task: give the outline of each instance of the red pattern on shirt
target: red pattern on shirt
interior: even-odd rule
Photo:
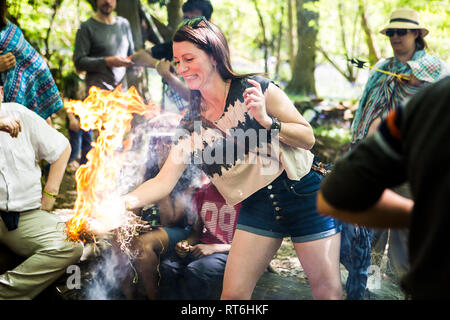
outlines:
[[[195,194],[194,199],[198,213],[204,224],[204,226],[200,242],[206,244],[231,244],[237,222],[238,215],[241,205],[240,203],[234,206],[227,205],[225,200],[211,182],[201,189]]]

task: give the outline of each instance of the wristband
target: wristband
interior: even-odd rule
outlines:
[[[44,189],[43,188],[43,193],[55,199],[59,196],[56,194],[51,193],[47,191]]]
[[[271,124],[270,130],[276,130],[280,131],[281,129],[281,123],[277,118],[273,117],[272,118],[272,126]]]

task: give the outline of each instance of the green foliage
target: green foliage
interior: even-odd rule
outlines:
[[[80,23],[92,16],[92,9],[87,0],[8,0],[10,16],[17,22],[32,45],[44,56],[48,58],[50,67],[57,76],[59,81],[66,75],[74,70],[72,55],[75,35]],[[229,42],[233,62],[237,72],[264,72],[264,53],[261,29],[253,1],[211,0],[214,10],[212,19],[224,32]],[[448,31],[450,27],[450,3],[445,0],[365,0],[369,26],[375,37],[375,42],[379,49],[382,57],[392,56],[391,48],[386,37],[377,32],[386,24],[392,10],[399,7],[411,7],[419,11],[422,23],[431,31],[426,38],[429,47],[428,52],[439,57],[450,64],[450,43]],[[368,52],[358,15],[358,1],[350,0],[319,0],[321,1],[307,3],[308,9],[319,13],[319,22],[313,24],[319,28],[318,45],[324,49],[330,57],[345,68],[345,51],[349,51],[356,57],[367,60]],[[280,55],[281,62],[278,83],[288,82],[292,76],[289,64],[288,45],[287,41],[288,37],[287,0],[256,0],[266,27],[266,37],[269,43],[269,77],[274,78],[276,51],[280,21],[283,25]],[[144,10],[164,24],[167,24],[167,0],[141,0]],[[342,44],[338,5],[342,1],[343,27],[347,37],[347,48]],[[316,63],[325,63],[323,56],[319,54]],[[57,10],[53,23],[51,20],[56,6]],[[47,42],[47,31],[50,27],[49,37]],[[296,16],[294,7],[294,21]]]
[[[450,3],[445,0],[365,0],[366,10],[369,26],[375,37],[375,42],[380,50],[381,57],[386,58],[392,56],[392,50],[387,38],[378,32],[388,23],[391,12],[397,8],[405,7],[409,7],[418,11],[420,16],[421,23],[430,30],[430,34],[425,38],[429,46],[428,51],[431,54],[437,56],[448,63],[450,62],[450,41],[448,32],[450,25]],[[328,54],[333,56],[341,64],[345,63],[345,52],[341,42],[340,27],[338,16],[338,5],[339,1],[333,0],[320,0],[319,36],[319,43],[325,50]],[[358,1],[342,1],[344,10],[344,29],[348,37],[352,37],[352,32],[355,27],[357,28],[357,33],[352,45],[354,45],[354,55],[360,58],[367,60],[368,54],[368,49],[365,43],[360,25],[360,19],[357,12],[358,6]],[[324,59],[317,62],[325,62]]]

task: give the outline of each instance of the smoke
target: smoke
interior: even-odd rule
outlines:
[[[129,270],[116,251],[111,248],[103,248],[101,255],[97,257],[96,263],[95,267],[91,273],[91,282],[86,291],[86,300],[107,300],[123,298],[121,291],[120,284],[127,274],[128,274]]]
[[[134,123],[131,131],[125,138],[126,143],[115,152],[114,156],[107,160],[108,165],[116,169],[116,183],[114,190],[103,196],[97,210],[109,213],[92,222],[97,231],[102,230],[105,234],[110,230],[114,230],[114,235],[110,240],[114,245],[100,247],[100,254],[96,257],[97,261],[91,272],[92,279],[86,290],[86,298],[96,300],[117,299],[124,298],[121,294],[121,283],[129,273],[135,272],[131,267],[130,262],[136,254],[131,246],[131,242],[137,233],[137,229],[142,226],[133,213],[125,211],[124,205],[120,201],[121,196],[133,190],[151,176],[150,168],[158,168],[158,160],[170,150],[171,140],[179,118],[174,114],[163,114],[150,120],[140,118]],[[188,166],[175,188],[174,192],[185,190],[190,187],[199,187],[204,183],[199,169],[193,166]],[[191,199],[187,197],[178,197],[178,205],[190,206]],[[193,213],[188,213],[186,218],[189,223],[193,222]]]

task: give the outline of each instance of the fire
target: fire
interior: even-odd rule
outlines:
[[[118,152],[126,147],[124,140],[125,135],[129,132],[133,114],[143,115],[148,119],[157,116],[160,112],[160,108],[153,103],[145,104],[135,88],[131,87],[127,92],[123,92],[120,86],[113,91],[108,91],[94,86],[90,88],[88,97],[84,101],[72,100],[65,103],[66,110],[79,116],[82,130],[98,130],[98,136],[87,156],[87,163],[81,166],[76,172],[75,177],[77,188],[77,197],[74,207],[74,216],[66,223],[66,230],[68,237],[75,241],[86,241],[93,234],[106,232],[116,228],[130,221],[130,215],[126,213],[117,190],[117,173],[120,169],[114,160],[117,156]]]

